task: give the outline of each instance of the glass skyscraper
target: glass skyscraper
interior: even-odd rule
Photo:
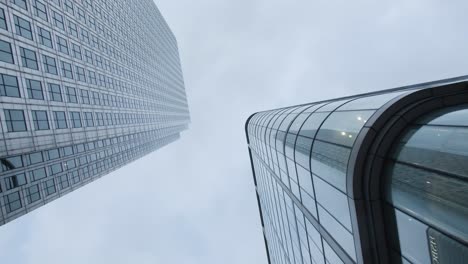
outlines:
[[[12,220],[178,139],[181,131],[187,129],[190,119],[176,39],[152,0],[0,0],[0,225]]]
[[[246,129],[250,155],[269,263],[293,264],[328,263],[449,263],[454,264],[468,263],[468,77],[461,77],[366,94],[255,113],[247,120]]]

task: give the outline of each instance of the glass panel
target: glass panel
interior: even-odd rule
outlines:
[[[336,218],[350,231],[352,230],[351,223],[348,201],[347,196],[319,178],[314,175],[314,182],[317,202],[321,204],[329,212]]]
[[[311,164],[313,173],[319,176],[326,181],[336,187],[342,191],[346,193],[346,174],[349,156],[350,154],[350,149],[340,146],[319,141],[315,141],[312,154]]]
[[[308,118],[302,127],[300,132],[299,133],[300,135],[305,136],[310,138],[314,138],[317,131],[320,126],[325,119],[329,114],[330,113],[314,113]]]
[[[377,109],[381,108],[384,104],[397,97],[403,94],[407,94],[413,91],[398,91],[400,92],[387,93],[379,95],[369,96],[368,96],[354,100],[344,105],[337,110],[340,111],[349,110],[370,109]]]

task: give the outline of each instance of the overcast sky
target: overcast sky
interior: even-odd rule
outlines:
[[[0,263],[96,264],[105,263],[119,264],[135,263],[266,264],[266,258],[244,132],[244,121],[253,112],[268,109],[468,74],[467,0],[433,0],[349,1],[311,0],[306,1],[246,0],[155,0],[178,40],[192,120],[189,130],[183,133],[180,140],[27,215],[0,227]]]

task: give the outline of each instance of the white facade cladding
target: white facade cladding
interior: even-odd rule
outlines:
[[[0,0],[0,225],[10,221],[179,138],[180,132],[188,128],[190,119],[176,39],[152,0]]]
[[[246,133],[266,246],[270,263],[296,264],[329,263],[443,263],[460,264],[468,262],[468,147],[468,76],[325,101],[255,113],[246,122]]]

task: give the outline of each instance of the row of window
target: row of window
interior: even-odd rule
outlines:
[[[77,128],[120,125],[137,124],[151,123],[155,121],[147,115],[139,114],[120,113],[84,112],[72,111],[68,112],[68,119],[65,111],[52,111],[55,125],[55,129]],[[4,112],[8,132],[23,132],[28,130],[27,128],[25,116],[23,110],[5,109]],[[50,130],[49,117],[48,111],[37,110],[32,110],[31,112],[34,130]]]

